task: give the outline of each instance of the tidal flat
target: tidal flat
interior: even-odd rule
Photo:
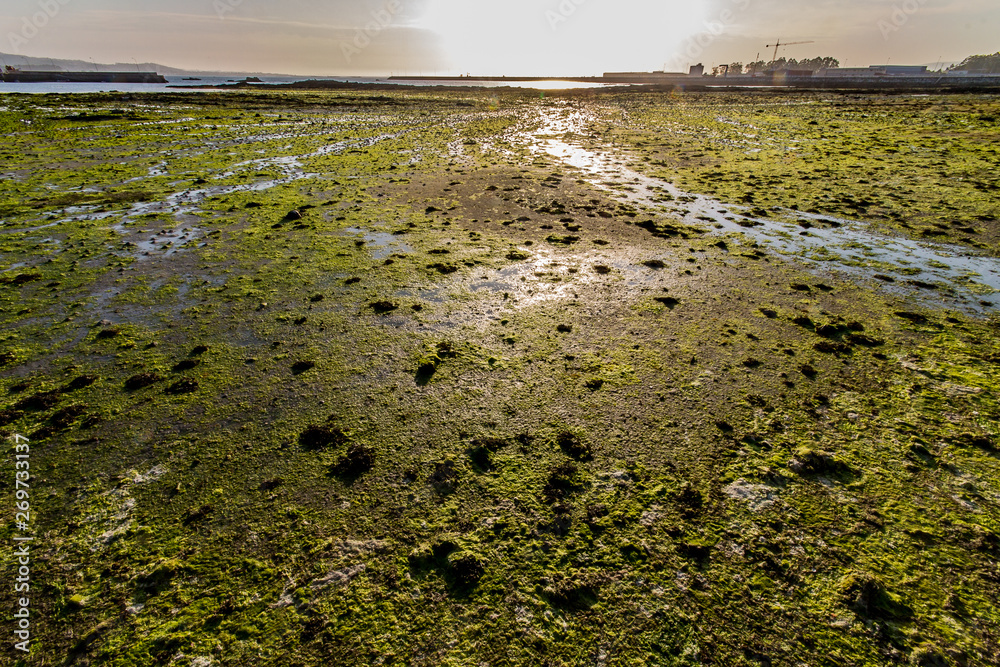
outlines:
[[[17,665],[548,665],[992,665],[1000,660],[1000,100],[990,96],[846,95],[834,93],[665,93],[417,90],[3,96],[0,110],[0,431],[11,463],[14,434],[30,439],[32,653]],[[3,523],[0,581],[15,580],[14,523]],[[4,464],[4,502],[14,503],[15,467]]]

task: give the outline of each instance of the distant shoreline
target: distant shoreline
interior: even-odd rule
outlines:
[[[279,89],[302,90],[393,90],[421,88],[478,89],[493,87],[480,85],[484,83],[530,84],[546,82],[550,83],[591,84],[593,88],[520,86],[521,88],[547,91],[572,90],[594,91],[626,85],[631,92],[667,92],[680,89],[688,91],[745,91],[765,89],[786,90],[845,90],[857,92],[968,92],[1000,94],[1000,75],[963,76],[875,77],[750,76],[714,77],[679,75],[628,80],[617,77],[393,77],[377,82],[357,82],[327,79],[311,79],[287,83],[258,83],[243,81],[222,84],[190,85],[171,84],[168,88],[195,90],[272,90]]]

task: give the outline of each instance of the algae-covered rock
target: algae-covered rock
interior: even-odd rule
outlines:
[[[837,459],[831,454],[804,447],[797,450],[794,457],[789,461],[788,466],[793,472],[802,475],[820,475],[838,477],[850,475],[854,472],[850,466]]]
[[[856,573],[845,576],[839,583],[840,596],[844,603],[860,616],[867,618],[890,619],[905,619],[911,617],[913,613],[912,609],[901,601],[897,596],[891,593],[880,579],[868,573]]]
[[[544,583],[542,594],[553,606],[573,611],[585,610],[597,603],[600,589],[599,579],[595,575],[574,573],[568,576],[558,575],[551,580]]]
[[[335,426],[329,425],[311,425],[299,434],[299,443],[304,449],[311,450],[322,449],[343,444],[347,439],[347,434],[341,429]]]
[[[460,551],[452,552],[447,558],[447,563],[448,571],[450,575],[459,586],[473,586],[478,583],[485,573],[485,562],[478,556],[467,551]]]
[[[435,557],[431,543],[421,543],[410,552],[408,556],[408,561],[411,567],[419,569],[427,568],[431,566]]]
[[[438,493],[446,494],[454,492],[458,485],[459,474],[454,460],[450,459],[437,463],[434,472],[430,477],[430,482]]]
[[[593,457],[593,453],[589,443],[584,440],[580,435],[571,431],[563,431],[557,435],[556,442],[562,451],[572,458],[578,461],[590,461]]]
[[[137,586],[149,595],[155,595],[160,593],[167,589],[171,583],[185,568],[184,564],[178,559],[169,559],[161,562],[148,572],[140,574],[136,577],[136,582]]]
[[[959,435],[955,440],[960,444],[964,446],[976,448],[989,452],[994,452],[998,451],[997,442],[996,438],[986,434],[979,434],[970,432],[966,432]]]
[[[137,391],[141,389],[152,385],[162,381],[164,379],[156,373],[151,372],[147,372],[131,376],[125,381],[124,386],[127,391]]]
[[[548,500],[553,501],[581,491],[585,488],[586,482],[581,470],[575,463],[567,462],[556,466],[550,471],[543,489],[543,494]]]
[[[345,455],[341,457],[333,467],[334,474],[346,477],[356,477],[372,469],[375,464],[375,455],[374,450],[360,443],[352,443]]]
[[[181,395],[193,393],[199,390],[200,386],[196,380],[185,378],[170,385],[165,391],[165,393],[173,395]]]
[[[915,649],[909,656],[908,663],[916,667],[950,667],[952,664],[938,647],[927,645]]]

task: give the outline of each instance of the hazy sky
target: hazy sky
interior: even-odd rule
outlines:
[[[281,0],[3,0],[0,6],[0,52],[55,58],[92,59],[97,62],[153,61],[181,68],[322,75],[349,74],[456,74],[591,75],[620,70],[682,70],[692,63],[713,64],[771,58],[766,46],[775,40],[816,42],[781,50],[787,57],[835,56],[849,67],[880,63],[918,64],[960,60],[970,54],[1000,52],[1000,0],[493,0]]]

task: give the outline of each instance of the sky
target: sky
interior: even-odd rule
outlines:
[[[610,71],[685,71],[693,63],[716,64],[772,58],[774,40],[813,42],[781,48],[779,55],[797,59],[833,55],[845,66],[877,64],[922,64],[959,61],[968,55],[1000,52],[1000,0],[492,0],[182,0],[4,0],[0,5],[0,52],[40,57],[91,60],[95,62],[152,62],[192,70],[362,76],[472,74],[481,75],[588,76]]]

